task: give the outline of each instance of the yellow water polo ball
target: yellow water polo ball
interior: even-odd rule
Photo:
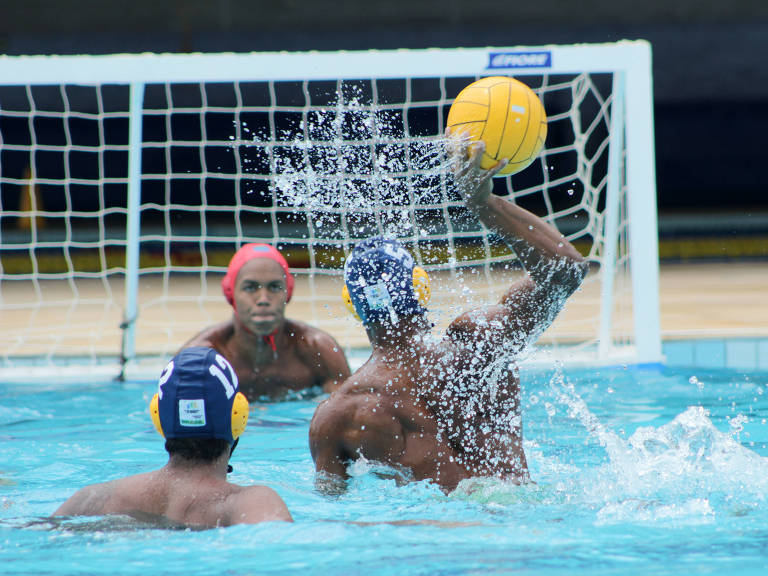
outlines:
[[[458,94],[449,111],[447,125],[454,134],[467,132],[471,140],[484,140],[486,147],[480,166],[484,169],[491,169],[500,159],[509,158],[509,163],[496,175],[507,175],[519,172],[531,164],[541,152],[547,135],[547,118],[542,102],[530,87],[511,77],[494,76],[481,79],[469,85]]]

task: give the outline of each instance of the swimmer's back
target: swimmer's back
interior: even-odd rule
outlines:
[[[282,500],[272,489],[262,486],[243,487],[231,484],[222,479],[199,479],[194,477],[170,479],[161,470],[100,484],[91,485],[80,490],[53,514],[57,516],[133,515],[161,517],[177,524],[201,527],[227,526],[235,524],[271,521],[291,521],[291,516]]]
[[[418,397],[410,379],[410,373],[388,368],[386,361],[371,359],[318,407],[310,425],[310,449],[318,470],[347,478],[346,463],[362,456],[368,460],[409,469],[416,480],[435,478],[437,469],[438,482],[454,487],[459,480],[468,476],[468,472],[451,457],[454,450],[439,438],[436,419],[426,404]]]

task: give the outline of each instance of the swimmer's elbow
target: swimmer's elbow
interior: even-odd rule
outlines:
[[[341,474],[329,472],[325,470],[318,470],[315,477],[315,489],[320,493],[327,496],[337,496],[345,493],[348,486],[348,475],[345,467]]]
[[[345,479],[348,477],[347,470],[347,465],[348,459],[344,458],[339,454],[333,453],[326,449],[315,452],[313,456],[315,460],[315,468],[318,475],[326,475]]]
[[[316,473],[315,480],[315,487],[318,492],[328,495],[337,495],[346,492],[348,475],[347,468],[348,459],[344,458],[326,438],[326,442],[311,442],[311,452],[314,460]]]
[[[566,282],[571,289],[572,292],[579,288],[589,272],[589,263],[583,256],[579,255],[577,259],[573,259],[569,262],[567,274],[568,278]]]
[[[545,283],[550,286],[559,288],[569,296],[577,290],[586,276],[589,270],[589,264],[585,258],[578,254],[571,256],[559,258],[552,263],[551,268],[546,276]]]

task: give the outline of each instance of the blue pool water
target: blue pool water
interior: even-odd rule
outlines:
[[[0,384],[0,573],[7,574],[321,574],[673,574],[768,574],[768,372],[658,368],[636,368],[523,370],[525,446],[535,485],[513,486],[490,480],[468,482],[448,496],[427,482],[400,485],[371,463],[357,463],[347,494],[327,497],[314,490],[314,470],[307,446],[307,429],[318,399],[254,405],[248,427],[233,458],[232,482],[268,484],[283,496],[296,520],[294,524],[268,524],[201,531],[159,529],[121,518],[88,518],[52,521],[46,517],[79,486],[161,467],[167,458],[145,408],[156,387],[153,381],[56,386]]]

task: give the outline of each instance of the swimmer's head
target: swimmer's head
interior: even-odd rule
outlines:
[[[268,244],[250,243],[240,248],[232,258],[229,264],[227,272],[221,283],[223,293],[227,301],[230,305],[234,306],[234,294],[237,277],[240,270],[247,262],[255,258],[267,258],[273,260],[279,264],[285,273],[286,291],[287,293],[286,302],[290,301],[293,292],[294,284],[294,278],[285,259],[278,250]]]
[[[345,285],[344,298],[352,307],[364,324],[387,320],[397,322],[400,317],[417,314],[424,314],[429,295],[429,280],[426,272],[415,264],[413,257],[395,240],[374,237],[361,242],[356,245],[346,262],[344,270]]]
[[[178,438],[221,439],[232,445],[245,429],[248,417],[248,403],[244,395],[238,391],[238,378],[229,362],[215,350],[207,347],[191,347],[183,350],[167,364],[161,375],[157,392],[150,403],[150,412],[155,427],[167,440]]]

